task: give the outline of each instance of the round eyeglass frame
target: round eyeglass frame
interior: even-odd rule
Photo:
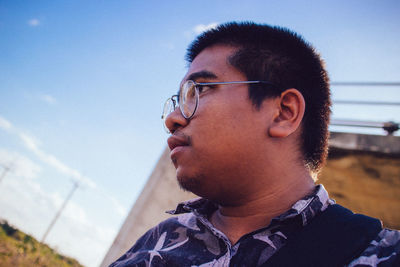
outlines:
[[[182,115],[186,120],[190,120],[194,115],[198,107],[199,103],[199,98],[200,94],[199,91],[199,87],[204,86],[222,85],[237,84],[263,84],[274,85],[270,82],[266,81],[242,81],[220,82],[210,82],[198,83],[192,80],[188,80],[181,85],[179,91],[179,95],[173,95],[167,99],[164,105],[163,112],[161,118],[163,122],[164,127],[167,133],[170,133],[170,131],[166,125],[166,119],[170,113],[176,110],[178,106]],[[195,101],[193,110],[189,113],[190,115],[185,114],[185,105],[186,101],[183,100],[188,97],[184,95],[190,90],[188,89],[194,89],[193,93],[195,94],[194,101]]]

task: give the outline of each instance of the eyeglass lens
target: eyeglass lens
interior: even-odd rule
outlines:
[[[179,100],[178,102],[180,110],[183,116],[188,119],[193,115],[197,107],[198,103],[198,99],[199,97],[198,92],[196,89],[196,85],[192,80],[187,81],[181,86],[179,94]],[[162,118],[164,121],[164,127],[169,134],[169,131],[165,124],[166,117],[175,110],[177,106],[176,99],[168,98],[164,106]]]
[[[168,98],[164,105],[162,117],[163,123],[164,128],[167,133],[171,133],[166,125],[166,119],[169,114],[175,110],[175,103],[173,99],[172,98]]]
[[[169,114],[175,110],[175,106],[174,101],[172,98],[168,98],[164,105],[162,117],[163,120],[165,120],[165,119]]]
[[[188,81],[183,84],[183,85],[180,91],[179,103],[182,113],[185,118],[190,118],[193,114],[196,108],[197,104],[197,91],[195,88],[195,83],[192,81]]]

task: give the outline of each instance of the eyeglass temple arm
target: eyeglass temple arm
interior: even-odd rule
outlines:
[[[261,83],[274,85],[270,82],[266,81],[233,81],[231,82],[211,82],[199,83],[195,82],[195,85],[201,85],[199,86],[206,85],[215,85],[232,84],[252,84]]]

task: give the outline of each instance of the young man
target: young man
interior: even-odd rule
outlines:
[[[329,81],[321,60],[312,47],[296,34],[286,29],[250,23],[228,23],[200,35],[189,47],[187,57],[190,67],[182,81],[178,94],[167,100],[163,115],[165,126],[171,134],[168,143],[180,186],[202,197],[179,205],[173,214],[180,214],[161,223],[142,236],[132,248],[111,266],[351,266],[394,266],[399,263],[400,232],[382,229],[379,220],[355,214],[333,203],[322,185],[316,186],[313,179],[323,164],[327,154],[328,127],[330,111]]]

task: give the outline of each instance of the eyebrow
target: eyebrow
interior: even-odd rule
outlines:
[[[200,78],[208,78],[215,79],[219,77],[214,73],[209,71],[204,70],[202,71],[196,72],[189,75],[186,80],[191,80],[195,81]]]
[[[185,80],[186,81],[190,80],[195,81],[198,79],[202,78],[205,79],[216,79],[219,77],[214,73],[206,70],[202,70],[202,71],[195,72],[190,74]],[[180,89],[179,87],[177,94],[179,100]]]

